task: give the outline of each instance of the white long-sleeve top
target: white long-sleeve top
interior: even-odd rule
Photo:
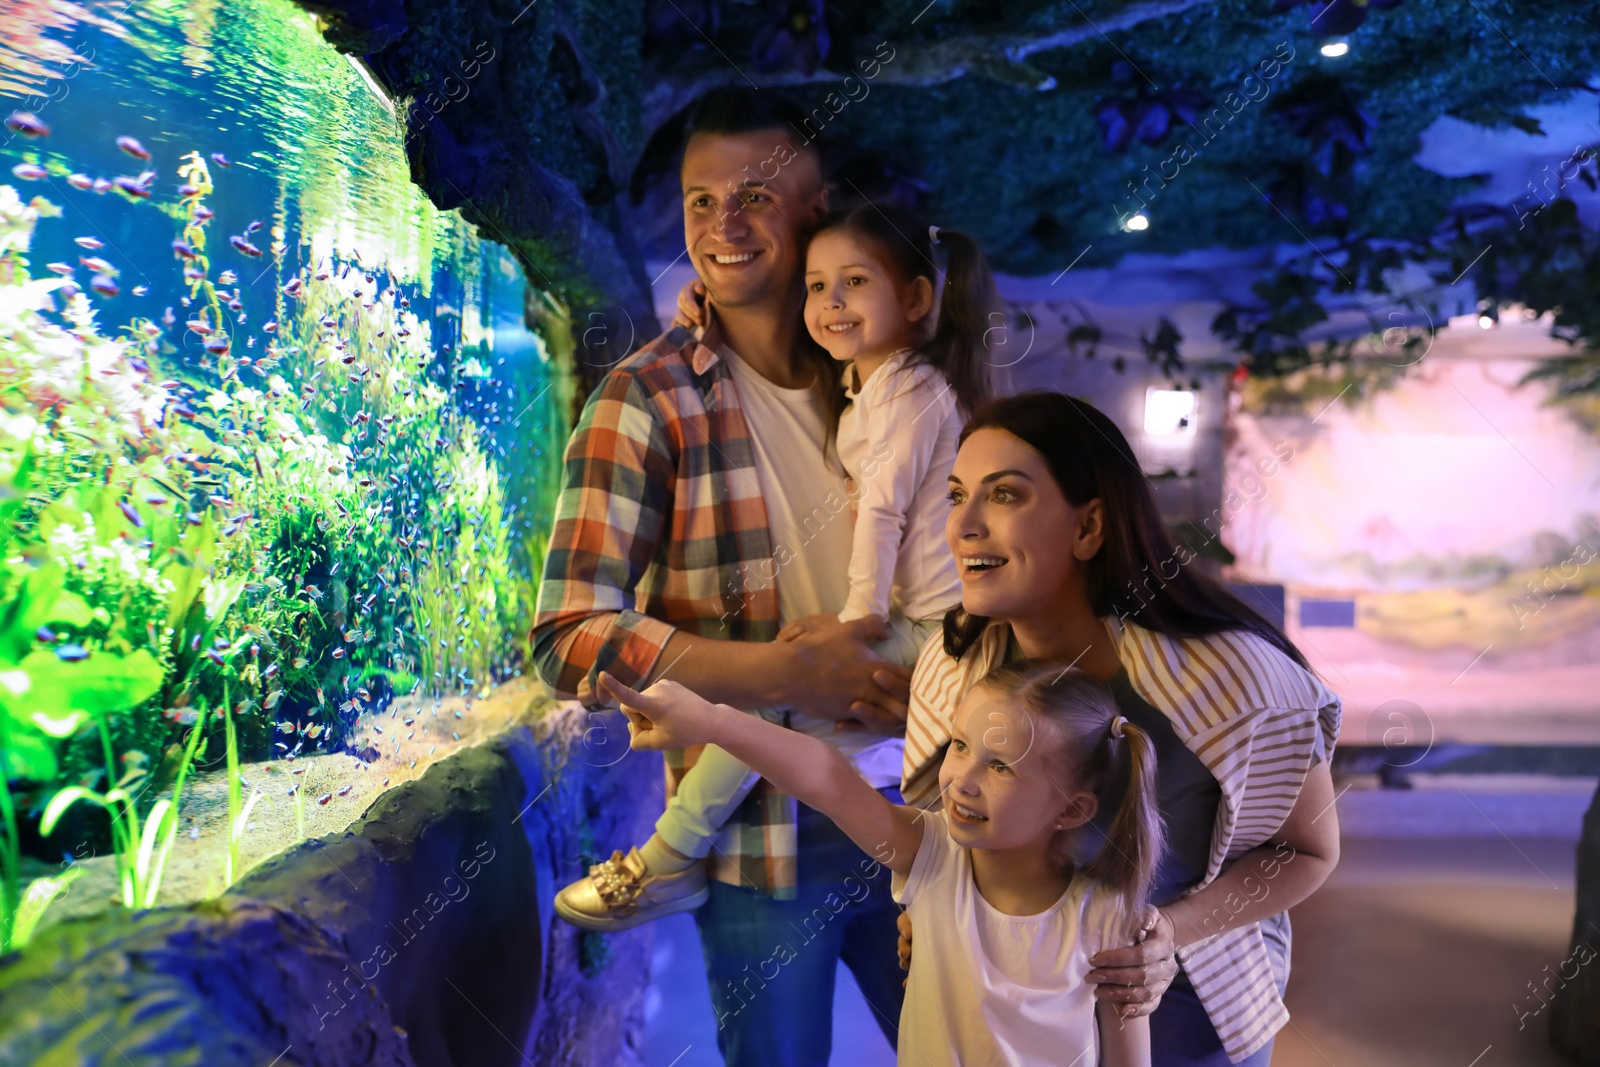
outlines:
[[[840,416],[837,440],[838,455],[850,477],[856,512],[849,569],[849,590],[841,621],[893,612],[912,620],[938,615],[960,601],[959,570],[945,540],[948,478],[954,462],[963,418],[953,390],[937,370],[925,364],[905,365],[910,351],[891,356],[862,384],[851,366],[844,377],[853,403]]]

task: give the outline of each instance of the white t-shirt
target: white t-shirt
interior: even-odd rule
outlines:
[[[1092,1067],[1100,1058],[1093,989],[1085,980],[1091,955],[1118,945],[1115,897],[1101,884],[1079,875],[1053,907],[1033,916],[1004,915],[983,899],[974,881],[970,851],[952,841],[944,812],[934,811],[923,819],[923,837],[909,875],[893,877],[893,897],[909,909],[915,940],[899,1031],[898,1062],[904,1067]]]
[[[956,456],[963,419],[953,390],[938,371],[924,363],[905,367],[906,354],[898,354],[885,361],[858,390],[851,389],[852,405],[840,417],[837,451],[852,481],[857,512],[849,568],[849,591],[841,619],[893,613],[912,620],[938,616],[961,600],[959,572],[945,538],[950,473]],[[846,382],[854,382],[853,365],[846,373]]]
[[[847,488],[838,459],[826,455],[826,418],[823,398],[815,387],[792,389],[775,385],[723,345],[719,353],[727,359],[750,432],[773,544],[780,626],[812,614],[837,614],[845,602],[852,535]],[[790,721],[792,728],[824,739],[840,749],[874,788],[899,785],[904,741],[859,731],[839,731],[833,722],[795,713]]]

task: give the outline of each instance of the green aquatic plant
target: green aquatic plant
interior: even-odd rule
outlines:
[[[0,746],[0,816],[4,821],[5,840],[0,848],[0,950],[7,950],[27,937],[45,907],[66,883],[58,879],[28,894],[26,910],[20,888],[20,838],[10,781],[16,779],[49,782],[58,769],[53,742],[71,736],[89,722],[100,732],[108,775],[116,774],[107,717],[148,698],[159,688],[161,673],[153,657],[143,649],[125,655],[91,651],[76,643],[57,641],[57,627],[81,626],[92,615],[84,599],[63,589],[62,570],[57,566],[31,567],[19,556],[0,564]],[[119,858],[119,873],[125,902],[131,906],[149,871],[149,848],[142,849],[132,788],[146,771],[132,765],[104,795],[77,784],[58,791],[47,806],[39,826],[47,836],[63,812],[78,799],[87,799],[109,810]],[[10,480],[13,489],[26,482],[27,464]],[[0,508],[0,520],[17,507],[15,499]]]
[[[222,715],[224,720],[226,741],[228,807],[227,848],[225,853],[224,886],[231,886],[240,872],[239,851],[251,812],[262,794],[259,790],[253,791],[248,801],[242,800],[242,777],[239,764],[235,717],[228,708],[225,692]]]

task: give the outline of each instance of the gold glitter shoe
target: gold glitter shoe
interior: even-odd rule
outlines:
[[[696,862],[682,871],[659,875],[649,874],[637,847],[625,854],[615,850],[610,859],[590,867],[588,874],[565,887],[555,896],[554,907],[561,918],[582,929],[597,932],[619,932],[675,913],[697,909],[709,898],[709,886],[703,863]]]

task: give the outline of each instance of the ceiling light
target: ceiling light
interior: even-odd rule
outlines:
[[[1347,38],[1341,36],[1330,38],[1322,42],[1319,48],[1320,54],[1327,58],[1338,58],[1346,55],[1351,50]]]
[[[1147,215],[1141,212],[1133,215],[1126,219],[1124,224],[1124,228],[1129,231],[1143,231],[1148,229],[1150,225],[1150,221]]]

